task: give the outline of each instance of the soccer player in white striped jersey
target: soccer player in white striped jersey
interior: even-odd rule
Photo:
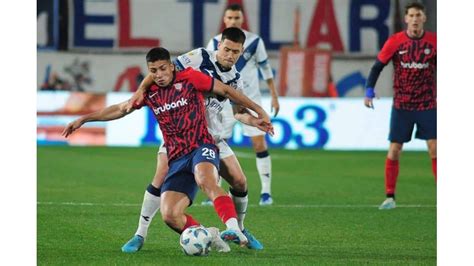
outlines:
[[[205,98],[206,110],[206,117],[209,132],[213,137],[219,149],[221,162],[219,174],[231,185],[230,194],[236,209],[239,228],[248,240],[247,247],[251,249],[263,249],[263,245],[243,226],[248,204],[247,180],[234,153],[222,136],[221,112],[224,104],[228,98],[210,94]],[[223,31],[218,51],[209,51],[203,48],[199,48],[177,57],[173,62],[178,71],[189,67],[207,74],[240,91],[243,86],[239,74],[234,65],[242,52],[245,35],[239,28],[228,28]],[[157,169],[152,182],[148,187],[145,193],[140,216],[138,228],[134,236],[122,248],[122,252],[131,253],[139,251],[143,245],[151,222],[160,207],[160,189],[168,170],[168,162],[166,150],[162,144],[158,152]],[[239,106],[233,106],[238,120],[251,126],[256,126],[264,130],[258,123],[260,119],[258,119]],[[152,83],[151,77],[147,76],[131,100],[135,102]],[[225,248],[220,251],[227,252]]]
[[[278,95],[273,80],[273,74],[270,66],[268,62],[268,56],[262,39],[256,34],[243,30],[246,36],[243,53],[235,65],[238,71],[241,73],[244,84],[244,94],[258,104],[261,105],[261,94],[259,86],[259,82],[258,71],[260,71],[268,86],[271,93],[271,111],[277,116],[279,109]],[[243,134],[251,138],[253,148],[256,153],[256,162],[257,168],[261,182],[261,195],[259,204],[262,206],[271,205],[273,201],[271,194],[271,178],[272,174],[271,167],[271,158],[268,151],[268,146],[265,137],[266,133],[254,127],[250,127],[244,124],[243,127]],[[225,10],[223,21],[227,28],[232,27],[236,27],[241,28],[244,20],[242,9],[240,5],[236,4],[231,4]],[[231,137],[233,128],[236,121],[233,116],[231,108],[228,103],[223,110],[224,137],[227,139]],[[209,50],[217,50],[217,45],[222,35],[218,35],[209,41],[207,48]]]

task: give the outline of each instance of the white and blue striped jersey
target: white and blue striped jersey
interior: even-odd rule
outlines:
[[[234,66],[231,69],[225,70],[217,63],[216,51],[211,50],[207,50],[203,48],[199,48],[179,56],[173,61],[178,70],[182,70],[189,67],[202,72],[242,92],[243,88],[243,83],[239,73]],[[208,128],[210,133],[216,141],[222,140],[222,116],[220,114],[227,99],[219,95],[211,94],[206,94],[205,100],[206,108],[206,116],[208,123]]]
[[[251,99],[256,100],[260,100],[260,93],[258,72],[259,70],[265,80],[273,78],[271,67],[268,62],[268,56],[262,39],[256,34],[243,30],[246,36],[246,40],[243,47],[244,49],[243,53],[236,63],[235,68],[241,73],[244,86],[244,94]],[[221,33],[209,41],[207,48],[209,50],[217,50],[217,46],[221,38]]]

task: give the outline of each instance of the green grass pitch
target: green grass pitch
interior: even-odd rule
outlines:
[[[397,209],[382,212],[376,208],[384,199],[384,172],[385,152],[355,152],[308,150],[293,151],[272,149],[273,169],[272,193],[274,197],[274,205],[269,207],[258,207],[260,183],[256,170],[254,157],[250,149],[235,149],[249,182],[249,206],[245,225],[264,245],[264,251],[255,251],[233,245],[230,253],[224,254],[211,252],[208,257],[188,257],[183,254],[179,246],[179,235],[170,230],[162,221],[159,215],[155,217],[143,249],[135,254],[123,254],[120,247],[135,233],[144,191],[154,174],[157,148],[51,147],[38,146],[37,153],[37,260],[39,265],[325,265],[357,265],[368,264],[391,265],[436,265],[436,188],[431,170],[431,161],[426,152],[404,152],[400,162],[400,172],[397,190]],[[204,225],[223,227],[212,207],[198,206],[204,196],[199,192],[195,206],[189,207],[189,212]]]

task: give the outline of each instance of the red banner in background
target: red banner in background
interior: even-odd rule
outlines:
[[[335,96],[331,92],[330,86],[331,52],[317,49],[315,48],[305,48],[283,47],[280,51],[280,66],[279,81],[280,95],[294,97],[328,97]]]

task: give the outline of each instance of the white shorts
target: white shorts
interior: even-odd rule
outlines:
[[[219,153],[220,159],[223,159],[231,156],[235,154],[234,153],[230,146],[229,146],[225,140],[219,140],[216,145],[219,149]],[[163,143],[159,146],[158,154],[163,153],[165,153],[166,155],[167,151],[166,148]]]
[[[237,121],[234,116],[231,104],[227,101],[224,105],[222,112],[221,110],[223,130],[222,137],[226,139],[231,138],[234,126]],[[242,123],[241,125],[243,129],[243,135],[248,137],[252,137],[256,136],[265,135],[266,133],[255,127],[247,125]],[[254,101],[261,106],[261,101],[259,97],[258,101]],[[249,111],[250,113],[256,116],[256,113],[250,110]]]

